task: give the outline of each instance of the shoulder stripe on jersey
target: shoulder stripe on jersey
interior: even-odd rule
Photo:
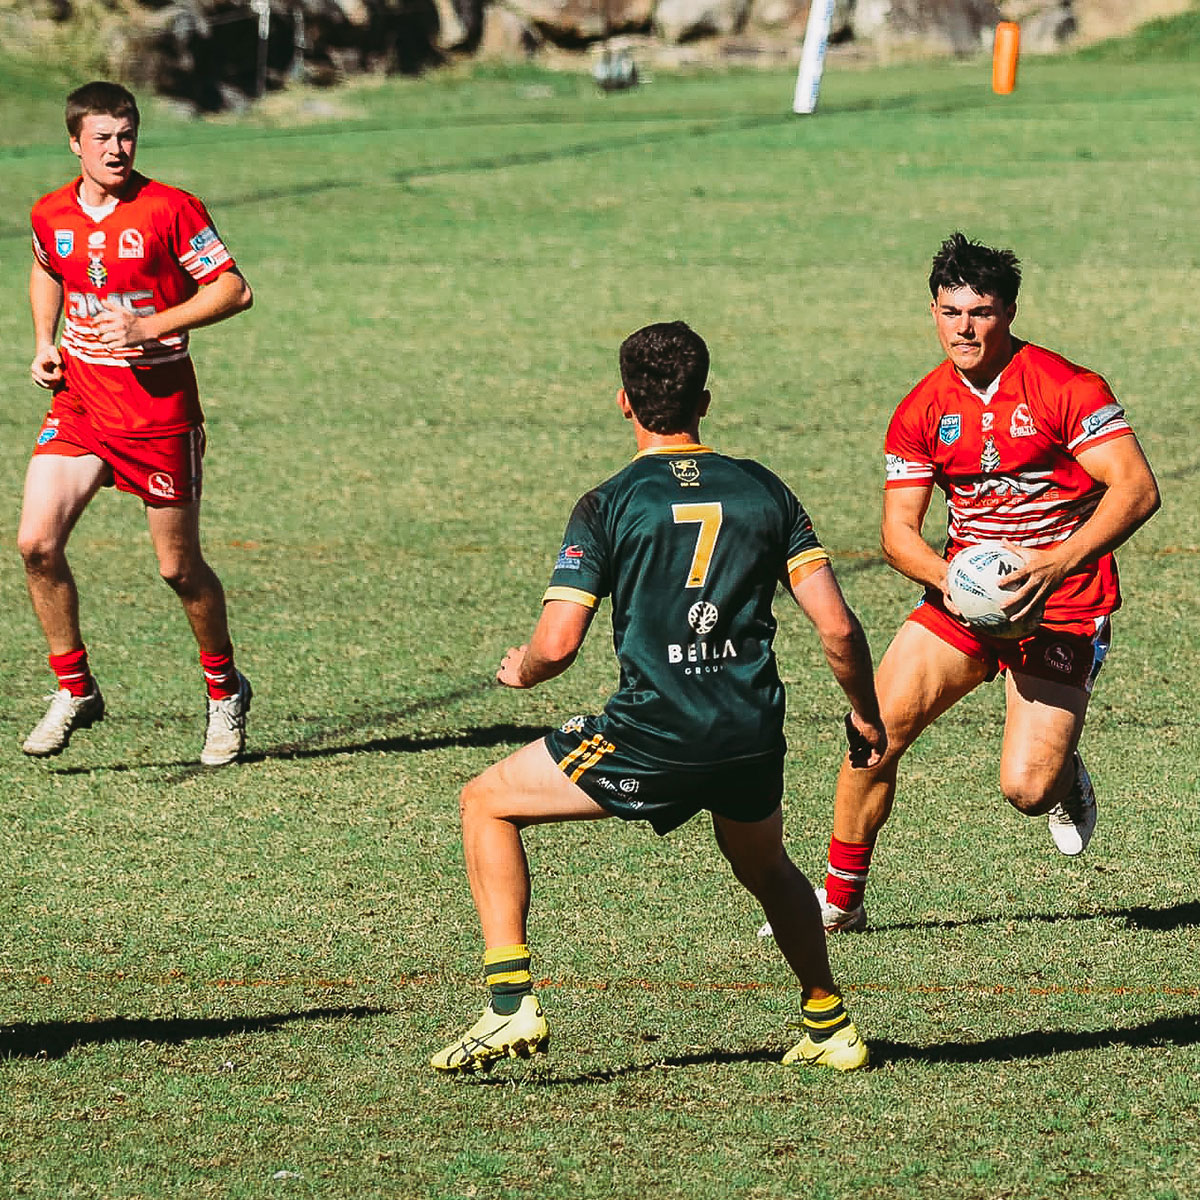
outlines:
[[[802,572],[801,578],[804,578],[827,563],[831,562],[831,558],[828,552],[822,547],[814,547],[801,552],[791,557],[787,563],[787,571],[789,578],[798,571]]]
[[[1121,414],[1090,431],[1086,431],[1068,444],[1068,450],[1074,455],[1081,449],[1087,449],[1118,436],[1122,436],[1133,433],[1132,428]]]
[[[596,596],[581,589],[562,586],[551,586],[546,591],[542,600],[543,604],[550,601],[568,601],[590,609],[598,606],[599,600]]]
[[[886,468],[886,481],[887,485],[923,484],[933,480],[935,472],[934,464],[930,462],[909,460],[894,454],[886,454],[885,458]]]

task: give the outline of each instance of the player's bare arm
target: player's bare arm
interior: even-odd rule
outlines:
[[[201,286],[188,300],[159,312],[142,316],[110,299],[102,300],[104,311],[95,319],[95,328],[102,341],[113,349],[123,349],[217,323],[251,307],[253,300],[252,289],[236,267],[225,272],[209,283]]]
[[[888,565],[915,582],[945,592],[948,563],[922,537],[923,522],[929,506],[933,488],[931,484],[925,487],[917,486],[885,489],[881,527],[881,550]]]
[[[1048,550],[1019,547],[1027,564],[1010,578],[1015,598],[1010,608],[1015,618],[1021,617],[1053,592],[1067,576],[1088,562],[1116,549],[1160,508],[1160,495],[1155,478],[1135,435],[1131,433],[1082,451],[1076,459],[1090,476],[1106,488],[1096,510],[1068,539]]]
[[[873,681],[873,666],[868,642],[860,623],[846,602],[832,569],[827,563],[806,573],[802,568],[793,573],[790,585],[793,596],[816,630],[832,673],[851,703],[853,726],[869,746],[869,756],[860,765],[873,767],[879,763],[886,749],[887,741]]]
[[[29,292],[35,342],[35,353],[31,365],[31,374],[34,382],[40,387],[52,389],[63,381],[62,360],[56,344],[56,334],[63,307],[63,288],[61,280],[41,266],[35,259],[31,271]]]
[[[585,638],[596,610],[567,600],[549,600],[544,604],[542,612],[529,643],[508,649],[495,678],[505,686],[522,689],[531,688],[565,672],[574,661]]]

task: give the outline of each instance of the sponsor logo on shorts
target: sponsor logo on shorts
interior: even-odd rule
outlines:
[[[627,795],[631,795],[637,792],[639,788],[639,781],[635,778],[625,778],[620,781],[619,786],[620,790]]]
[[[1044,655],[1044,661],[1049,667],[1063,674],[1070,674],[1074,665],[1074,651],[1070,645],[1063,643],[1052,643],[1045,648]]]
[[[717,606],[707,601],[699,601],[690,608],[687,614],[687,620],[692,629],[702,636],[712,631],[716,624],[719,617],[719,611]]]
[[[69,229],[54,231],[55,247],[56,253],[61,257],[67,257],[73,252],[74,246],[74,231]]]
[[[57,428],[51,427],[46,427],[41,430],[37,438],[37,445],[44,445],[56,438],[59,432]]]
[[[956,413],[942,416],[939,423],[938,436],[940,442],[948,447],[953,444],[959,439],[961,432],[961,415]]]
[[[582,715],[575,715],[570,718],[560,726],[560,731],[565,734],[580,733],[584,732],[586,718]]]
[[[163,498],[172,499],[176,497],[175,483],[172,476],[166,472],[154,472],[148,477],[147,488],[150,494]]]
[[[1033,436],[1037,433],[1029,408],[1025,403],[1020,403],[1013,412],[1010,427],[1010,436],[1014,438]]]
[[[690,487],[699,486],[700,478],[700,468],[695,459],[689,458],[682,459],[671,459],[670,464],[672,472],[682,487]]]
[[[576,545],[565,545],[560,549],[555,569],[576,570],[581,569],[584,552],[582,548]]]
[[[136,229],[129,228],[122,231],[119,237],[118,248],[118,256],[122,259],[140,259],[145,257],[143,233]]]

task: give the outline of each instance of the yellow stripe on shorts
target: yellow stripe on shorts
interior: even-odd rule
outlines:
[[[615,746],[598,734],[581,743],[557,764],[560,770],[567,774],[571,782],[575,783],[588,770],[597,764],[603,756],[615,752]]]

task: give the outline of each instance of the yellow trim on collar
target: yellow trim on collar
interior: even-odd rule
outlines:
[[[688,454],[711,453],[716,452],[710,447],[697,443],[650,447],[637,453],[634,457],[634,461],[647,456],[669,454]]]

